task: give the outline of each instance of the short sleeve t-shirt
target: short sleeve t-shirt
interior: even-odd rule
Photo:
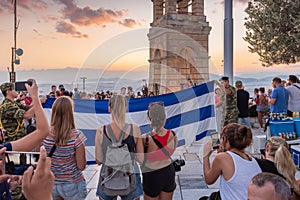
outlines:
[[[270,111],[273,113],[283,113],[283,112],[287,113],[288,102],[289,98],[289,92],[284,87],[280,85],[273,90],[271,98],[276,99],[275,104],[271,104],[270,107]]]
[[[76,149],[80,147],[84,142],[86,139],[85,135],[79,130],[74,130],[71,132],[71,136],[69,140],[67,141],[65,146],[57,146],[51,158],[51,169],[55,176],[55,184],[68,183],[77,182],[81,181],[84,177],[81,170],[80,171],[77,167],[75,156]],[[53,134],[49,134],[45,140],[43,141],[43,145],[44,145],[47,151],[48,154],[55,143],[55,137]]]

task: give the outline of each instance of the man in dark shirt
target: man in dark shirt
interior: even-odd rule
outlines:
[[[249,106],[248,108],[249,100],[249,94],[246,90],[245,92],[242,82],[243,81],[236,81],[235,85],[237,90],[237,99],[238,115],[238,122],[239,124],[243,124],[251,128],[250,120],[249,115]]]

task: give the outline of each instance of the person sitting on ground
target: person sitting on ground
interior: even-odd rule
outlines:
[[[30,95],[31,95],[34,106],[33,108],[36,116],[36,130],[29,134],[19,139],[14,141],[8,142],[0,146],[1,154],[4,154],[5,150],[10,151],[31,151],[42,142],[44,138],[48,135],[49,131],[49,124],[41,104],[38,93],[38,87],[34,79],[30,79],[32,82],[32,87],[25,83],[25,86]],[[6,181],[12,176],[10,175],[0,173],[0,197],[2,197],[5,192],[7,199],[11,199],[8,185]],[[49,199],[47,191],[48,191],[48,187],[43,188],[38,191],[32,191],[32,195],[34,195],[42,190],[44,194],[43,198],[40,196],[34,199]],[[51,187],[51,191],[53,186],[51,186],[53,179],[49,178],[46,185]],[[49,173],[44,175],[48,177]],[[42,182],[41,185],[45,185]],[[27,185],[26,187],[32,187]],[[49,197],[52,195],[49,193]],[[27,183],[22,183],[25,184]]]
[[[250,145],[252,141],[252,134],[251,129],[246,126],[234,123],[225,126],[222,131],[220,140],[219,153],[215,157],[211,166],[210,163],[209,158],[211,154],[214,150],[212,150],[212,141],[210,137],[208,141],[204,146],[203,151],[203,168],[205,181],[208,185],[213,184],[220,176],[220,195],[222,200],[247,200],[248,192],[247,188],[253,176],[261,172],[261,170],[256,160],[249,156],[245,151],[246,147]]]
[[[50,133],[43,142],[48,154],[54,149],[54,152],[51,158],[52,163],[51,168],[55,176],[55,182],[52,193],[53,199],[71,199],[84,200],[87,194],[86,183],[82,171],[85,169],[86,163],[85,149],[84,142],[86,138],[84,134],[80,130],[76,129],[73,110],[73,103],[70,97],[66,96],[62,96],[53,103],[52,109]]]
[[[144,149],[145,156],[143,166],[143,179],[144,199],[147,200],[153,199],[164,200],[171,200],[173,196],[173,193],[176,187],[175,178],[175,169],[170,158],[170,157],[174,152],[177,146],[178,141],[175,132],[164,128],[166,117],[165,108],[161,102],[154,102],[149,105],[148,110],[148,117],[151,123],[151,127],[152,129],[150,133],[143,137],[143,141]],[[157,145],[158,141],[160,143],[169,155],[166,155],[162,149]]]
[[[284,178],[289,184],[289,185],[293,192],[293,195],[296,196],[300,194],[299,187],[295,178],[296,171],[296,167],[289,151],[289,146],[285,139],[282,138],[277,136],[272,136],[274,137],[269,138],[267,142],[266,141],[265,152],[265,159],[256,159],[262,171],[272,173],[280,176]]]
[[[248,200],[291,200],[292,198],[291,192],[288,183],[281,177],[277,175],[271,173],[263,172],[264,173],[260,173],[253,177],[248,187]]]
[[[117,138],[123,135],[121,144],[124,145],[126,144],[131,155],[131,159],[133,162],[136,179],[136,182],[132,189],[128,194],[124,195],[120,195],[120,194],[112,196],[108,194],[102,186],[104,185],[105,181],[110,179],[105,179],[104,175],[106,175],[104,171],[101,170],[96,195],[100,198],[98,199],[109,200],[116,199],[118,195],[124,200],[130,200],[139,199],[143,194],[142,184],[141,182],[140,171],[137,164],[135,160],[139,162],[143,162],[143,154],[133,154],[139,152],[143,152],[142,145],[141,135],[139,127],[136,125],[126,123],[126,113],[127,107],[126,96],[120,94],[118,95],[114,95],[110,98],[108,107],[108,111],[111,113],[112,119],[111,123],[104,126],[100,126],[97,130],[95,138],[95,156],[97,164],[102,164],[102,169],[108,168],[106,161],[108,160],[106,158],[108,150],[111,145],[114,139],[118,143]],[[111,168],[112,171],[116,169]],[[112,180],[115,177],[111,177]],[[115,191],[118,193],[118,190]]]

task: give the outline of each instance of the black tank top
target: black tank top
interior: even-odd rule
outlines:
[[[134,154],[133,154],[135,151],[135,143],[133,135],[133,126],[134,125],[130,124],[130,132],[127,138],[123,140],[122,139],[122,144],[127,144],[128,149],[131,154],[131,158],[134,159]],[[106,154],[107,148],[112,142],[110,138],[108,136],[106,128],[106,124],[103,129],[103,135],[102,148],[104,161],[106,158]]]

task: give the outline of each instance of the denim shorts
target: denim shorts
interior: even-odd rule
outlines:
[[[256,111],[261,112],[267,112],[269,110],[269,106],[257,106]]]
[[[121,196],[120,196],[122,200],[133,200],[138,198],[143,195],[143,188],[142,186],[140,173],[136,173],[136,182],[135,189],[127,195]],[[112,200],[116,197],[114,196],[109,196],[105,194],[104,193],[101,189],[100,183],[98,183],[98,185],[96,195],[100,198],[104,200]],[[134,166],[135,170],[135,171],[139,171],[139,168],[136,163]]]
[[[74,183],[71,183],[55,184],[53,187],[52,195],[53,199],[58,199],[56,198],[61,197],[65,200],[74,200],[72,199],[80,200],[84,200],[87,195],[86,181],[83,179],[82,181]]]

